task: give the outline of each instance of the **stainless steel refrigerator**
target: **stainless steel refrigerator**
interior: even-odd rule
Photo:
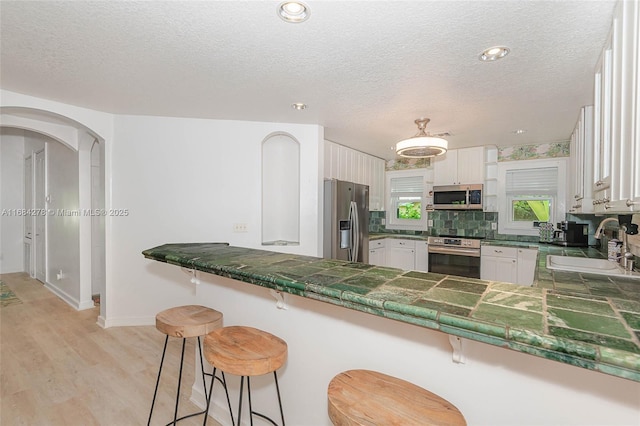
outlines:
[[[329,258],[368,263],[369,259],[369,250],[368,246],[369,240],[368,226],[369,222],[369,186],[333,179],[324,181],[324,244],[323,257]]]

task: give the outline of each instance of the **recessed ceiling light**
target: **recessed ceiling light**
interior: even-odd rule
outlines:
[[[292,108],[296,110],[302,110],[306,109],[307,105],[303,103],[295,103],[291,105]]]
[[[291,23],[299,23],[304,21],[308,19],[310,15],[310,10],[308,6],[301,2],[297,1],[286,1],[279,4],[277,11],[279,17],[285,21]]]
[[[492,47],[485,50],[480,54],[479,59],[482,61],[494,61],[502,58],[506,56],[510,52],[509,48],[502,46],[495,46],[497,47]]]
[[[514,130],[513,133],[517,134],[515,135],[520,135],[525,133],[527,131],[523,129],[516,129],[518,130]]]

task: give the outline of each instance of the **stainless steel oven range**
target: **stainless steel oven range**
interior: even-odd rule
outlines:
[[[475,278],[480,278],[480,238],[468,238],[453,236],[440,236],[438,237],[428,237],[428,264],[429,272]]]

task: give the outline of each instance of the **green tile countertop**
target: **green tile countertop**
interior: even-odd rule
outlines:
[[[606,276],[551,272],[545,268],[546,254],[583,255],[587,257],[602,256],[596,249],[579,249],[540,245],[537,283],[532,287],[431,273],[409,271],[350,262],[230,246],[225,243],[186,243],[164,245],[143,251],[145,258],[231,278],[248,283],[444,332],[449,334],[514,350],[640,382],[640,282],[627,279],[612,279]]]

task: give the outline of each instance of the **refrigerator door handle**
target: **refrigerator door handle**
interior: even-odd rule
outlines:
[[[358,207],[355,201],[351,201],[350,205],[349,218],[351,223],[352,241],[352,246],[350,255],[349,260],[353,262],[358,262],[359,242],[359,226]]]

